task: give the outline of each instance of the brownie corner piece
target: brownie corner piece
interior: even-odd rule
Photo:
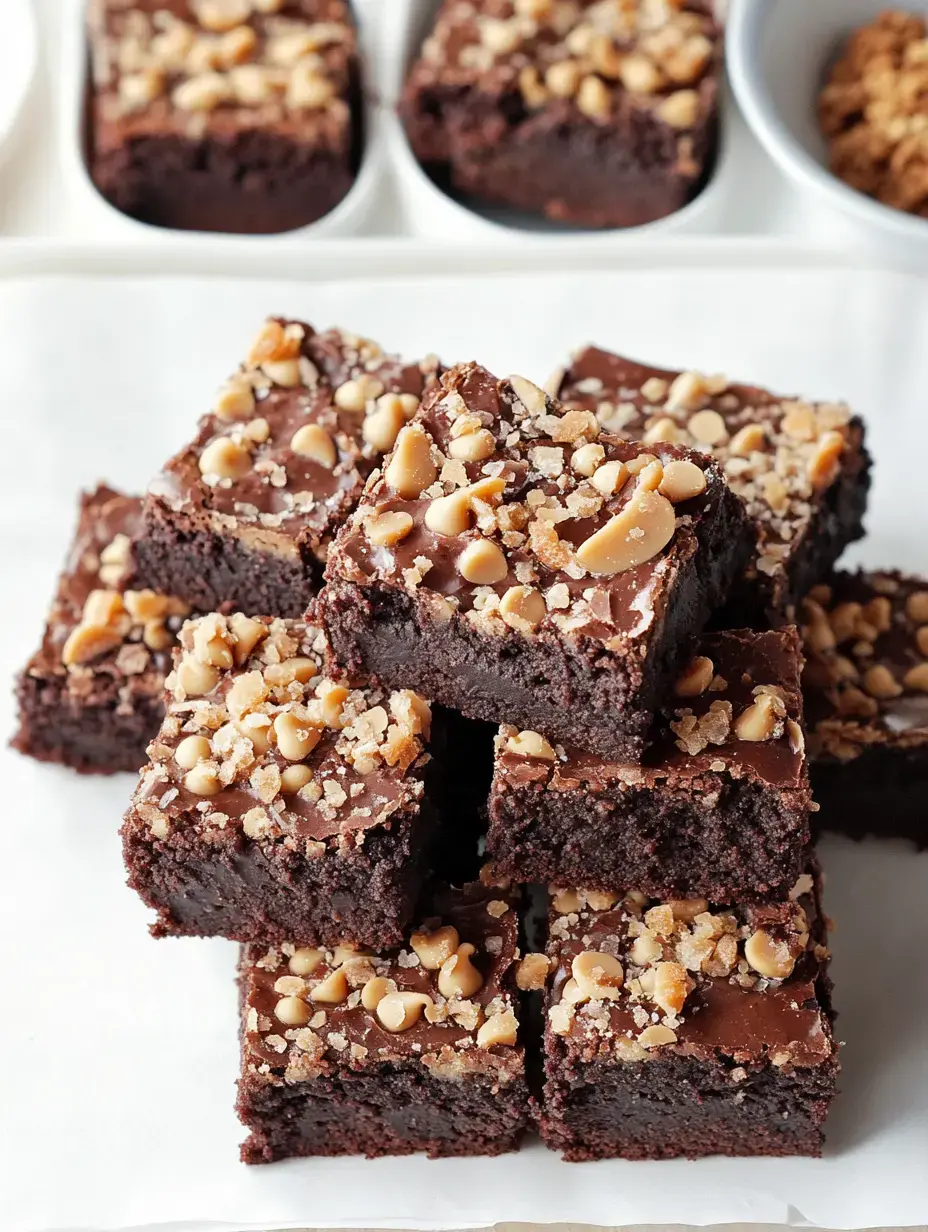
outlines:
[[[194,438],[168,461],[146,495],[142,525],[132,547],[140,582],[182,596],[199,611],[228,610],[295,618],[305,613],[321,583],[322,568],[332,537],[361,495],[365,481],[418,403],[433,374],[433,362],[409,363],[386,353],[377,343],[342,329],[319,331],[300,321],[269,317],[261,327],[241,367],[218,392],[210,411],[201,418]]]
[[[120,211],[144,223],[167,228],[216,232],[269,233],[293,230],[321,219],[347,195],[356,178],[363,140],[361,84],[355,27],[348,0],[184,0],[169,6],[158,0],[91,0],[87,24],[92,73],[89,89],[87,159],[90,176],[102,196]]]
[[[497,1154],[515,1149],[530,1120],[516,972],[518,925],[515,899],[502,889],[475,883],[460,888],[435,887],[425,900],[419,926],[407,934],[400,949],[377,946],[364,953],[344,946],[335,951],[292,945],[245,947],[240,964],[242,1065],[236,1110],[250,1133],[242,1148],[242,1161],[253,1164],[300,1156],[361,1154],[372,1156],[427,1152],[431,1157]]]
[[[170,651],[187,608],[178,600],[151,592],[128,589],[132,571],[130,539],[141,519],[141,499],[101,485],[81,495],[77,526],[59,579],[40,646],[16,680],[18,727],[11,744],[19,751],[38,760],[63,764],[82,773],[136,772],[145,761],[147,744],[156,732],[163,716],[163,681],[171,663]]]
[[[628,227],[653,221],[679,210],[703,188],[711,170],[717,143],[721,30],[704,0],[642,6],[555,4],[463,4],[445,0],[405,85],[399,111],[411,146],[422,166],[440,182],[477,200],[519,208],[564,223],[593,227]]]
[[[582,886],[604,892],[629,882],[645,893],[675,898],[699,894],[713,901],[754,901],[786,895],[804,868],[809,845],[812,804],[804,742],[800,676],[803,659],[797,630],[792,625],[771,632],[731,631],[704,635],[692,660],[683,670],[657,720],[642,762],[635,765],[597,757],[574,746],[553,745],[536,733],[503,726],[497,738],[489,811],[488,850],[501,874],[523,881]]]
[[[515,724],[604,755],[639,760],[653,713],[704,625],[750,554],[750,527],[742,505],[711,458],[662,443],[644,447],[603,433],[593,413],[566,410],[523,377],[499,380],[476,364],[452,368],[428,391],[416,416],[405,428],[330,551],[320,609],[337,657],[355,670],[410,687],[475,719]]]
[[[873,835],[908,839],[921,848],[928,847],[925,800],[928,789],[928,579],[894,570],[837,571],[811,590],[800,606],[806,661],[803,679],[813,793],[820,807],[815,828],[840,832],[855,838]]]
[[[545,1000],[544,1084],[541,1132],[547,1144],[569,1160],[698,1158],[709,1155],[754,1156],[821,1155],[824,1120],[835,1094],[839,1066],[833,1033],[825,924],[814,872],[802,874],[788,900],[748,906],[709,904],[705,899],[662,902],[633,891],[624,897],[568,890],[553,893],[548,941],[549,977]]]
[[[581,348],[556,378],[560,399],[570,406],[594,411],[605,429],[632,440],[673,442],[714,456],[733,490],[744,501],[754,528],[755,550],[741,585],[735,589],[721,623],[731,626],[794,622],[798,602],[814,584],[825,578],[845,548],[864,534],[863,523],[870,484],[870,458],[865,446],[865,423],[844,404],[779,396],[765,389],[690,370],[681,372],[656,368],[594,346]]]
[[[365,945],[398,941],[412,914],[426,872],[436,819],[426,781],[434,772],[429,747],[429,705],[409,690],[388,691],[338,682],[326,676],[327,650],[322,632],[301,622],[212,614],[184,625],[173,672],[167,679],[166,713],[121,830],[130,884],[156,913],[155,935],[195,935],[274,943],[289,939],[333,945],[346,939]]]

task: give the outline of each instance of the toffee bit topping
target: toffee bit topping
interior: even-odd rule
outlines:
[[[121,659],[122,665],[128,675],[139,674],[149,667],[149,651],[163,651],[173,643],[181,619],[190,609],[179,600],[150,590],[121,592],[109,589],[95,589],[88,595],[79,621],[66,640],[61,651],[62,663],[69,668],[84,667],[120,648],[136,644],[142,656],[137,663]],[[124,571],[129,552],[114,540],[100,556],[104,568],[107,553],[111,564]]]

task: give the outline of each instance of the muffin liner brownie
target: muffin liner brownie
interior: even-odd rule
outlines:
[[[141,520],[141,500],[101,485],[81,496],[78,525],[59,582],[40,647],[16,681],[19,727],[12,743],[18,750],[42,761],[58,762],[84,773],[136,772],[146,760],[146,748],[164,716],[163,687],[177,633],[189,608],[178,600],[146,590],[125,589],[131,570],[129,539]]]
[[[490,795],[488,849],[499,872],[517,880],[612,890],[630,882],[647,894],[682,897],[698,893],[714,901],[741,901],[786,896],[805,866],[812,805],[804,749],[800,679],[802,658],[797,631],[792,627],[776,632],[728,632],[704,636],[697,655],[680,676],[641,765],[617,763],[547,741],[538,734],[504,726],[497,737],[494,781]]]
[[[346,196],[356,177],[362,142],[362,105],[356,33],[348,0],[90,0],[88,34],[92,71],[88,109],[87,160],[93,183],[113,206],[141,222],[169,228],[222,232],[261,233],[287,231],[319,220]]]
[[[751,532],[742,504],[728,489],[713,460],[663,443],[647,448],[604,434],[592,412],[566,411],[523,377],[500,381],[473,363],[452,368],[426,396],[415,419],[402,430],[382,472],[373,475],[357,508],[330,552],[320,607],[337,659],[353,672],[372,674],[389,686],[408,685],[472,718],[513,723],[606,756],[639,761],[654,712],[710,615],[749,556]]]
[[[398,943],[411,916],[428,867],[435,819],[425,783],[432,770],[428,746],[431,717],[428,704],[409,690],[388,691],[332,681],[325,673],[328,649],[320,630],[300,622],[212,614],[183,626],[174,670],[167,680],[167,712],[125,819],[122,833],[129,883],[158,914],[154,935],[199,935],[275,944],[294,937],[311,944],[335,944],[346,939],[365,945]]]
[[[910,839],[920,847],[928,847],[928,580],[894,571],[837,572],[812,591],[801,607],[807,661],[803,679],[808,727],[813,793],[820,806],[817,827],[859,837],[869,834]]]
[[[564,222],[595,227],[620,227],[646,223],[671,214],[689,201],[704,185],[715,155],[721,35],[708,3],[698,0],[625,5],[559,0],[480,0],[471,4],[445,0],[404,89],[400,111],[414,155],[439,182],[481,201],[512,206]]]
[[[803,874],[788,900],[750,907],[715,905],[700,899],[660,902],[633,891],[622,898],[570,890],[553,894],[547,959],[532,958],[533,985],[545,984],[545,1080],[541,1130],[547,1144],[571,1160],[610,1158],[659,1159],[713,1155],[750,1156],[820,1155],[823,1123],[835,1093],[839,1066],[833,1032],[824,917],[813,875]]]
[[[149,488],[142,527],[133,547],[138,577],[144,584],[179,594],[200,610],[234,609],[258,615],[301,616],[317,591],[330,540],[359,498],[366,479],[416,408],[437,361],[414,365],[384,353],[376,343],[338,329],[319,333],[304,323],[270,318],[262,327],[241,370],[220,390],[211,412],[201,419],[195,439],[171,459]]]
[[[518,954],[515,902],[506,890],[474,882],[459,890],[441,887],[429,895],[422,924],[396,949],[361,953],[348,947],[327,951],[287,943],[273,948],[250,946],[243,951],[240,969],[242,1001],[242,1075],[239,1082],[237,1111],[250,1132],[241,1152],[245,1163],[262,1163],[293,1156],[360,1154],[371,1156],[427,1152],[430,1156],[493,1155],[515,1149],[530,1117],[514,970]]]
[[[870,459],[864,447],[864,425],[843,403],[816,403],[778,396],[760,388],[732,383],[724,377],[656,369],[591,346],[578,351],[566,369],[552,377],[552,388],[565,403],[595,412],[605,431],[650,444],[660,441],[677,443],[713,455],[731,487],[744,500],[754,526],[756,546],[753,562],[721,621],[730,627],[794,620],[797,601],[828,573],[846,546],[861,537],[870,479]]]

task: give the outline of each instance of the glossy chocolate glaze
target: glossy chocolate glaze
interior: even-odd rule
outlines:
[[[489,1013],[517,1010],[513,979],[517,950],[518,919],[510,893],[475,882],[461,889],[440,888],[434,893],[420,928],[428,932],[452,924],[462,942],[475,946],[471,961],[482,977],[482,986],[465,1001],[447,1000],[438,990],[438,970],[424,970],[411,947],[355,958],[361,965],[358,975],[349,977],[353,991],[339,1004],[314,1003],[310,991],[347,958],[351,967],[352,954],[324,951],[301,996],[322,1021],[310,1020],[308,1029],[321,1043],[312,1073],[306,1073],[307,1052],[298,1045],[301,1031],[282,1024],[274,1012],[284,993],[274,990],[278,978],[291,974],[288,964],[294,945],[267,950],[256,945],[243,948],[240,971],[244,1016],[243,1049],[246,1068],[267,1074],[269,1081],[279,1081],[286,1071],[291,1082],[343,1067],[358,1068],[379,1063],[420,1061],[440,1077],[492,1071],[504,1082],[522,1073],[522,1049],[516,1046],[478,1047],[477,1032]],[[396,990],[427,994],[445,1015],[441,1021],[429,1022],[424,1014],[407,1031],[391,1032],[382,1025],[375,1012],[360,1004],[360,987],[376,975],[395,981]]]

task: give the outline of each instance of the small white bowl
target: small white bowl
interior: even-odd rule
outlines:
[[[862,241],[910,266],[928,264],[928,221],[886,206],[847,186],[828,169],[826,145],[817,123],[817,98],[831,63],[846,37],[856,28],[869,23],[887,7],[888,0],[733,0],[727,31],[727,65],[735,96],[753,133],[784,172],[826,204],[838,210],[858,228]],[[914,11],[918,4],[901,5]]]

